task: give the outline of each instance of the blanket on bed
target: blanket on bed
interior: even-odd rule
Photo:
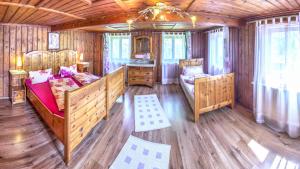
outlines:
[[[89,84],[101,78],[99,77],[89,73],[78,73],[74,75],[73,78],[77,80],[77,81],[83,85]]]
[[[51,88],[53,94],[55,98],[59,111],[62,111],[64,108],[64,92],[67,91],[71,91],[76,89],[80,87],[70,78],[60,78],[62,79],[57,79],[49,80],[49,81]]]

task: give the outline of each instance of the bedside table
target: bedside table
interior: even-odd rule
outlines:
[[[89,62],[80,62],[78,63],[77,64],[77,71],[80,72],[88,72],[89,66]]]
[[[12,104],[13,105],[19,103],[25,103],[26,101],[26,89],[24,81],[27,76],[27,72],[23,70],[9,70],[10,80],[9,90],[10,92],[10,97]]]

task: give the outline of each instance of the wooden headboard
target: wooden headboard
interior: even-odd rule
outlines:
[[[70,66],[76,64],[77,62],[78,57],[77,56],[77,52],[72,50],[62,50],[57,52],[41,51],[33,51],[28,53],[24,55],[24,70],[28,72],[29,71],[41,70],[51,68],[53,73],[56,74],[58,73],[60,66]]]
[[[179,68],[181,69],[186,66],[199,66],[203,65],[203,58],[199,58],[197,59],[185,59],[179,60]]]

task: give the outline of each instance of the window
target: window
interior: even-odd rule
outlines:
[[[168,62],[178,62],[180,58],[181,59],[185,59],[186,57],[186,49],[185,38],[185,34],[181,33],[164,33],[163,36],[163,61]]]
[[[120,62],[124,61],[128,61],[130,59],[131,49],[131,43],[130,39],[131,39],[130,35],[111,35],[110,38],[111,45],[110,48],[111,60],[116,61],[120,61]]]
[[[209,69],[209,73],[214,75],[215,74],[220,74],[224,72],[224,40],[225,42],[224,34],[223,30],[216,30],[208,33],[208,44],[209,48],[208,51]]]
[[[266,49],[265,53],[271,57],[266,57],[266,62],[267,62],[265,70],[266,70],[265,79],[267,84],[276,87],[283,87],[285,88],[293,83],[299,81],[295,79],[293,81],[293,77],[299,76],[300,70],[299,65],[297,65],[300,61],[300,49],[299,51],[300,43],[300,38],[299,27],[295,25],[291,27],[291,25],[287,27],[283,25],[279,26],[271,26],[267,28],[267,33],[266,38],[269,45],[266,45]]]

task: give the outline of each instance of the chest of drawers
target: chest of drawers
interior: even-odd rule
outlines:
[[[145,85],[151,87],[153,87],[154,83],[154,67],[141,67],[133,66],[129,66],[127,67],[128,73],[128,85]]]

